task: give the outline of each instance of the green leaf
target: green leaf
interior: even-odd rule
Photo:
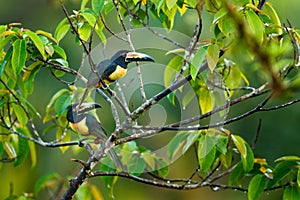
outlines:
[[[175,96],[176,91],[172,91],[174,92],[169,93],[167,96],[168,101],[174,106],[175,106],[175,100],[176,94]]]
[[[195,97],[196,96],[195,93],[194,89],[191,87],[189,88],[188,89],[188,90],[185,94],[182,100],[182,104],[183,108],[187,107],[189,104]]]
[[[170,161],[174,159],[175,155],[182,152],[178,152],[180,151],[182,147],[185,142],[186,138],[188,137],[188,133],[186,132],[180,132],[178,133],[177,133],[175,137],[174,136],[170,142],[169,141],[168,148],[168,158]]]
[[[133,155],[131,158],[130,163],[127,163],[126,165],[129,173],[133,174],[137,176],[138,176],[144,172],[146,167],[146,164],[143,159],[139,158],[141,157],[137,155]]]
[[[101,176],[101,178],[108,190],[108,195],[113,198],[113,192],[116,181],[117,183],[118,177],[108,176]],[[100,170],[103,172],[111,172],[115,170],[109,166],[114,166],[113,162],[109,157],[105,157],[105,158],[101,160]],[[101,164],[104,163],[106,164]]]
[[[254,156],[252,151],[249,145],[239,136],[235,135],[231,135],[233,141],[235,145],[239,151],[241,155],[241,158],[243,166],[245,172],[249,172],[253,167],[254,163]]]
[[[156,168],[159,170],[155,171],[154,170],[154,174],[156,172],[160,174],[163,178],[166,178],[169,172],[169,167],[168,169],[169,163],[165,162],[162,158],[156,157],[155,158]]]
[[[82,0],[81,3],[81,5],[80,10],[84,10],[85,9],[87,4],[89,1],[90,0]]]
[[[58,128],[56,132],[56,139],[61,141],[62,142],[66,142],[71,141],[71,136],[70,132],[67,132],[65,136],[62,139],[62,135],[64,130],[63,128]],[[71,147],[69,146],[60,146],[59,148],[61,151],[63,153]]]
[[[122,150],[131,152],[139,150],[138,149],[138,148],[135,141],[131,141],[126,143],[123,145],[123,146]]]
[[[8,37],[2,38],[0,36],[0,51],[3,51],[4,48],[12,39],[13,38],[16,36],[13,34],[10,35],[6,36]]]
[[[176,1],[178,0],[166,0],[166,4],[168,9],[170,10],[176,5]]]
[[[25,92],[26,91],[27,94],[26,96],[24,91],[22,96],[27,97],[28,94],[31,94],[33,92],[34,84],[34,79],[42,66],[43,65],[37,65],[32,71],[31,70],[28,78],[25,82],[24,79],[24,75],[22,81],[24,81],[24,83],[20,83],[19,86],[23,84],[24,88]],[[19,80],[21,81],[20,78]],[[26,72],[28,72],[27,70]]]
[[[58,64],[62,66],[63,67],[68,67],[68,65],[69,65],[67,61],[61,58],[58,58],[54,59],[49,59],[50,62],[53,62]],[[56,77],[61,77],[66,74],[65,73],[65,72],[61,70],[55,70],[54,73]]]
[[[0,34],[6,31],[7,27],[8,26],[2,25],[0,25]]]
[[[299,186],[298,188],[295,184],[294,186],[289,186],[285,187],[283,194],[283,198],[281,199],[286,200],[299,200],[300,198],[300,193]]]
[[[223,154],[225,154],[226,153],[228,149],[227,150],[228,146],[228,137],[224,135],[217,133],[217,135],[215,137],[217,150]]]
[[[278,36],[279,35],[281,35],[283,31],[282,31],[280,19],[276,11],[272,6],[270,2],[266,2],[266,5],[265,3],[263,10],[264,8],[264,10],[268,15],[274,24],[276,28]]]
[[[5,141],[3,147],[4,151],[5,151],[9,158],[14,159],[17,157],[17,154],[14,147],[13,148],[12,144]]]
[[[228,70],[229,74],[224,76],[226,76],[226,78],[225,82],[227,87],[230,88],[230,89],[239,87],[241,82],[242,78],[240,70],[238,66],[234,64],[232,64]],[[230,95],[234,94],[233,93],[233,91],[230,91]]]
[[[193,8],[195,8],[198,2],[198,0],[186,0],[186,4],[192,7]],[[199,0],[201,1],[203,0]],[[159,2],[161,2],[160,0]]]
[[[138,3],[142,0],[133,0],[134,5],[138,5],[136,4]]]
[[[209,68],[211,71],[212,72],[215,68],[218,62],[219,58],[219,48],[217,44],[213,44],[209,46],[208,45],[206,57]]]
[[[89,39],[92,29],[91,31],[91,26],[90,26],[87,24],[83,24],[82,26],[78,28],[78,32],[80,36],[81,39],[85,41],[87,41]]]
[[[29,31],[25,33],[27,34],[26,35],[31,39],[38,50],[41,54],[43,56],[44,60],[48,57],[47,56],[45,52],[45,48],[43,43],[41,39],[36,33]]]
[[[233,157],[232,154],[232,150],[226,150],[228,151],[224,154],[222,154],[219,156],[220,160],[220,161],[225,168],[227,169],[231,166]]]
[[[54,53],[54,49],[51,43],[49,43],[45,45],[45,50],[48,55],[52,57]]]
[[[104,28],[99,28],[99,26],[100,25],[97,25],[95,29],[96,32],[99,38],[100,38],[104,45],[106,45],[106,37],[102,30]],[[98,22],[98,24],[99,24],[102,22]]]
[[[39,30],[38,29],[35,33],[38,35],[44,36],[49,39],[50,39],[54,42],[57,43],[57,40],[53,37],[51,33],[45,31]],[[49,40],[48,43],[50,43]],[[46,44],[45,42],[44,44]]]
[[[67,57],[65,52],[64,49],[57,45],[53,45],[54,51],[65,60],[67,60]]]
[[[68,62],[66,60],[59,58],[55,58],[57,59],[51,59],[48,61],[54,62],[58,64],[63,66],[64,67],[68,67]]]
[[[31,166],[32,168],[36,166],[37,160],[37,155],[35,145],[35,143],[31,142],[28,143],[29,147],[29,151],[31,160]]]
[[[236,29],[236,27],[235,23],[231,17],[227,14],[223,16],[223,17],[219,19],[218,26],[220,30],[225,36],[229,37],[232,34],[230,33],[234,33]]]
[[[212,94],[207,88],[208,87],[201,87],[199,93],[199,104],[201,109],[201,113],[203,114],[209,112],[213,109],[215,100]]]
[[[248,187],[248,199],[251,200],[255,200],[259,199],[259,198],[263,192],[266,184],[266,178],[265,176],[261,174],[256,174],[251,180]]]
[[[16,104],[12,104],[12,107],[15,114],[17,118],[19,123],[24,126],[26,126],[26,125],[28,121],[28,119],[26,113],[21,106]]]
[[[141,157],[150,168],[152,170],[156,169],[155,168],[155,155],[148,152],[143,152],[142,154],[141,152]]]
[[[201,131],[189,131],[188,133],[187,131],[188,137],[186,138],[186,142],[184,146],[183,145],[183,149],[182,152],[186,152],[194,143],[199,137],[201,135]]]
[[[297,182],[299,189],[300,187],[300,168],[298,168],[297,177]],[[1,157],[1,153],[0,155]]]
[[[225,8],[221,8],[214,16],[214,18],[212,24],[215,24],[223,17],[228,13],[228,10]]]
[[[32,118],[36,117],[40,117],[40,115],[35,108],[29,101],[30,100],[28,100],[22,96],[18,96],[18,97],[25,106],[27,109],[27,111]]]
[[[193,58],[191,62],[190,71],[190,73],[194,81],[197,76],[198,72],[200,68],[201,67],[204,60],[207,52],[207,48],[205,47],[198,49]]]
[[[67,108],[71,103],[72,99],[72,95],[70,93],[66,93],[64,94],[58,98],[56,102],[55,103],[55,110],[58,115],[61,115]]]
[[[244,175],[243,165],[240,161],[235,167],[230,174],[229,179],[228,185],[232,187],[233,186],[236,184],[239,185],[239,183],[243,177]]]
[[[21,137],[19,137],[18,140],[18,157],[16,161],[14,162],[14,166],[16,167],[20,165],[24,162],[28,155],[29,151],[29,147],[28,140],[25,139]],[[22,132],[25,132],[21,130],[23,129],[17,129],[17,131],[22,133],[23,134]]]
[[[206,8],[209,12],[213,12],[213,13],[217,12],[220,8],[222,4],[223,0],[205,0],[205,4]]]
[[[202,135],[199,140],[198,149],[198,157],[200,168],[200,172],[203,174],[205,174],[213,164],[214,163],[216,151],[215,142],[212,137],[206,135]]]
[[[92,28],[95,24],[96,22],[96,18],[93,14],[86,12],[82,12],[84,13],[80,13],[80,14],[88,23]]]
[[[246,153],[247,155],[245,159],[242,155],[241,157],[244,169],[245,172],[249,172],[251,169],[252,171],[252,169],[254,165],[254,155],[251,148],[250,147],[246,142],[245,146],[246,146],[247,153]]]
[[[2,159],[2,157],[4,150],[2,140],[0,143],[0,156]]]
[[[34,70],[38,68],[43,64],[41,61],[38,61],[34,62],[27,67],[23,75],[22,81],[25,82],[28,80],[30,80],[30,78],[33,79],[32,75],[37,75],[32,71],[36,71]]]
[[[167,88],[173,81],[176,75],[179,71],[182,65],[183,59],[183,57],[181,56],[176,56],[172,58],[167,65],[164,72],[164,86]]]
[[[291,170],[296,164],[297,166],[297,163],[293,161],[283,161],[279,163],[275,166],[275,167],[273,171],[273,179],[271,179],[268,183],[267,188],[271,188],[272,187],[278,183],[283,179],[289,175],[293,171]]]
[[[198,138],[201,133],[200,131],[192,131],[188,132],[178,132],[174,138],[169,142],[168,147],[168,158],[170,161],[175,159],[179,156],[187,151],[190,147]]]
[[[292,81],[291,79],[291,82],[289,84],[289,88],[293,90],[294,91],[295,91],[299,90],[300,86],[300,76],[295,77]]]
[[[75,195],[75,198],[78,199],[85,199],[89,200],[92,199],[91,191],[88,185],[91,183],[88,182],[86,182],[82,184],[78,189]]]
[[[11,46],[6,53],[5,57],[4,58],[0,67],[0,76],[1,76],[4,70],[6,65],[10,59],[12,55],[13,51],[13,46]]]
[[[132,157],[137,156],[135,157],[139,156],[139,153],[138,148],[136,144],[136,142],[132,141],[125,143],[122,148],[120,153],[121,155],[121,161],[123,164],[127,166],[127,167],[132,165],[131,161],[135,158]]]
[[[70,93],[70,91],[66,89],[62,89],[58,91],[52,96],[52,97],[50,101],[47,105],[46,109],[46,113],[50,113],[48,112],[52,109],[51,108],[55,103],[59,97],[66,93]]]
[[[275,160],[275,162],[288,161],[300,161],[300,157],[298,156],[285,156],[281,157]]]
[[[258,42],[261,43],[262,43],[264,38],[264,34],[265,28],[263,23],[255,12],[251,9],[247,9],[246,11],[245,9],[245,14],[247,22],[248,23],[250,32],[255,36]]]
[[[104,13],[107,15],[108,14],[113,10],[114,6],[113,2],[111,1],[107,1],[104,7]]]
[[[24,66],[25,66],[26,59],[27,57],[26,46],[26,42],[25,40],[21,40],[17,39],[13,44],[12,62],[12,66],[16,73],[17,74],[19,74]]]
[[[106,43],[106,38],[102,31],[104,25],[102,24],[101,19],[100,21],[99,19],[97,23],[96,17],[92,14],[87,12],[82,12],[84,13],[80,13],[80,14],[88,23],[91,27],[94,27],[95,26],[95,31],[104,44]],[[94,25],[96,24],[96,26]]]
[[[34,186],[34,192],[35,196],[38,196],[38,194],[42,189],[47,187],[48,186],[52,185],[55,180],[56,182],[58,178],[59,179],[60,176],[56,173],[51,173],[46,175],[45,175],[40,178],[36,182]]]
[[[104,7],[105,1],[106,0],[92,0],[92,7],[93,11],[97,14],[95,15],[99,15],[102,11]]]
[[[60,22],[56,28],[54,36],[56,39],[58,43],[63,39],[70,29],[70,24],[68,22],[67,18],[64,19]]]
[[[0,158],[2,158],[4,151],[3,143],[0,139]],[[2,169],[3,163],[0,162],[0,169]]]
[[[165,9],[164,12],[167,17],[165,19],[163,23],[163,26],[169,30],[171,30],[173,28],[175,16],[177,9],[175,5],[173,8],[169,10],[170,9]]]
[[[247,155],[246,156],[247,150],[245,145],[246,141],[245,143],[244,139],[237,135],[233,135],[232,133],[231,138],[232,140],[240,153],[245,159]]]
[[[99,189],[99,188],[94,185],[90,184],[89,185],[89,189],[93,197],[93,199],[99,199],[99,200],[103,199],[103,198]],[[115,179],[117,179],[116,176]]]

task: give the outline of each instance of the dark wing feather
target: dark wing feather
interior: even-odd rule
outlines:
[[[89,114],[86,117],[86,123],[89,128],[89,133],[94,136],[101,140],[102,141],[106,141],[107,137],[105,130],[103,129],[99,121],[93,116]]]
[[[99,73],[102,80],[106,79],[111,73],[115,71],[116,67],[116,64],[112,61],[109,59],[108,59],[101,62],[97,65],[96,69]],[[98,75],[96,73],[92,72],[91,72],[88,78],[87,86],[89,87],[97,85],[100,81]]]

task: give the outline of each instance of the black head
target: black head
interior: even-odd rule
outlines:
[[[78,108],[78,103],[74,103],[76,104],[71,104],[67,109],[67,120],[71,123],[76,123],[84,119],[85,118],[88,111],[98,108],[101,108],[101,105],[94,103],[82,103]]]

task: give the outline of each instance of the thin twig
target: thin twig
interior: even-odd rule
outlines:
[[[84,41],[80,36],[80,34],[79,34],[77,29],[73,24],[69,16],[68,12],[65,7],[63,3],[61,3],[61,6],[66,17],[73,31],[75,32],[76,36],[79,40],[82,45],[83,48],[87,55],[88,54],[90,53]]]
[[[82,45],[83,48],[85,53],[87,54],[88,58],[89,64],[92,70],[92,72],[96,74],[104,89],[108,87],[104,81],[102,80],[101,75],[100,75],[98,70],[96,70],[96,65],[93,60],[91,54],[91,53],[83,39],[81,38],[79,33],[75,26],[73,24],[69,16],[68,12],[65,7],[63,3],[61,3],[61,6],[66,17],[73,31],[75,32],[76,36],[79,40]],[[84,99],[81,99],[80,102],[82,103]],[[85,96],[81,97],[84,98],[84,97]],[[96,21],[95,24],[97,23]]]
[[[129,22],[130,26],[129,30],[127,30],[121,15],[118,5],[115,2],[115,6],[122,25],[124,31],[127,36],[128,39],[127,40],[132,50],[135,51],[135,48],[131,39],[132,24],[132,18],[133,16],[129,9],[127,2],[125,0],[125,6],[123,5],[126,9],[129,15]],[[136,62],[136,68],[139,81],[140,86],[140,90],[142,98],[142,100],[145,102],[147,100],[144,88],[143,79],[141,71],[141,68],[139,62]]]
[[[268,111],[281,109],[292,105],[297,103],[300,102],[300,99],[297,99],[293,100],[283,104],[274,106],[273,107],[265,108],[261,108],[260,111]]]
[[[268,0],[260,0],[258,6],[257,5],[258,9],[260,9],[261,10],[267,1]]]
[[[257,144],[259,137],[259,136],[261,129],[262,121],[260,118],[259,121],[257,129],[253,143],[251,146],[251,149],[254,150]]]
[[[183,49],[187,48],[183,45],[174,40],[173,40],[166,36],[154,30],[149,24],[144,22],[143,20],[139,18],[139,16],[131,12],[129,13],[127,14],[129,14],[135,18],[137,20],[146,28],[153,34],[158,37],[163,39],[163,40],[167,41],[176,46]],[[124,7],[125,9],[125,7],[121,2],[122,7]]]
[[[272,94],[270,95],[258,105],[254,108],[250,110],[249,111],[237,116],[224,121],[219,122],[212,124],[200,126],[189,126],[185,127],[181,126],[180,127],[166,126],[157,127],[149,126],[133,126],[130,128],[135,129],[149,130],[166,131],[182,131],[201,130],[205,130],[210,128],[214,128],[221,127],[223,126],[245,118],[253,114],[262,110],[264,105],[269,101],[272,95]]]
[[[121,97],[122,104],[126,110],[125,114],[129,115],[130,112],[127,102],[125,95],[122,89],[122,86],[118,83],[120,82],[116,82],[116,85]]]
[[[100,12],[100,18],[103,24],[107,31],[115,37],[123,41],[128,43],[128,40],[122,37],[121,37],[112,31],[109,27],[110,26],[107,26],[106,22],[105,22],[102,14]]]
[[[96,89],[97,93],[98,93],[109,103],[112,110],[112,114],[114,118],[116,126],[117,127],[121,126],[120,125],[120,118],[119,118],[117,110],[114,104],[110,98],[101,90],[98,88]]]
[[[92,174],[88,177],[108,176],[115,176],[127,178],[141,183],[158,187],[173,189],[182,190],[186,190],[197,189],[203,187],[210,187],[216,189],[214,188],[223,189],[231,189],[237,191],[248,192],[248,189],[240,187],[221,184],[217,184],[209,182],[203,182],[201,181],[196,183],[192,180],[191,179],[190,184],[185,183],[187,181],[183,181],[184,183],[182,184],[178,184],[166,181],[160,181],[152,180],[136,176],[123,172],[103,172],[97,171]],[[279,186],[273,188],[267,189],[264,191],[269,191],[278,189],[283,187],[285,186]]]

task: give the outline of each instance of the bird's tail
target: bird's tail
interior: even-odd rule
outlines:
[[[80,100],[78,105],[80,106],[84,101],[88,95],[89,91],[89,87],[87,87],[84,92]]]
[[[126,171],[125,167],[122,163],[119,157],[114,149],[110,149],[108,153],[109,153],[109,155],[113,161],[115,166],[118,172],[120,170],[124,172]]]
[[[115,168],[117,171],[121,171],[125,172],[126,170],[125,166],[122,163],[120,158],[117,154],[115,150],[112,148],[108,151],[108,155],[112,161],[114,166],[111,166],[112,168],[115,167]],[[94,154],[95,151],[99,148],[99,144],[91,143],[86,143],[85,146],[87,150],[88,150],[91,155]]]

